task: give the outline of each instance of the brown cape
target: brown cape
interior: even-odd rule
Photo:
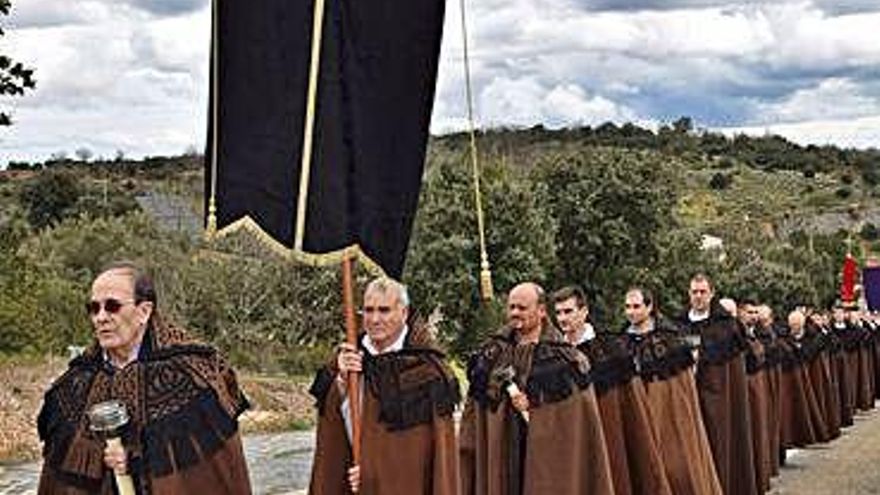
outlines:
[[[840,327],[832,327],[832,337],[835,344],[831,355],[832,367],[837,382],[841,421],[842,426],[852,426],[856,403],[856,394],[854,369],[851,365],[851,355],[848,349],[849,345],[850,330],[848,326],[844,325]]]
[[[456,495],[458,481],[455,431],[452,413],[460,398],[457,381],[446,364],[444,354],[437,349],[425,327],[414,327],[407,335],[403,349],[374,356],[364,353],[363,395],[361,415],[361,495],[425,494]],[[346,480],[352,455],[341,407],[344,399],[335,383],[335,362],[319,371],[311,390],[316,399],[319,412],[316,443],[309,493],[313,495],[341,495],[351,493]]]
[[[832,377],[828,352],[831,343],[821,328],[813,327],[805,337],[806,342],[803,348],[803,358],[808,376],[822,414],[822,422],[819,431],[819,441],[826,442],[837,438],[840,434],[840,416],[839,395]]]
[[[114,494],[113,475],[103,462],[104,441],[89,430],[86,412],[93,404],[112,399],[123,401],[131,419],[123,434],[123,441],[129,456],[128,464],[138,493],[165,494],[215,493],[220,494],[251,494],[246,464],[237,427],[237,416],[249,406],[236,383],[234,372],[212,347],[191,341],[183,330],[163,325],[158,314],[154,314],[140,348],[138,360],[120,370],[114,369],[104,361],[102,350],[96,344],[70,363],[68,370],[48,390],[38,419],[40,435],[44,442],[44,462],[38,493],[43,494]]]
[[[759,491],[763,493],[769,490],[773,467],[772,457],[778,455],[773,449],[770,426],[770,417],[772,404],[770,394],[771,392],[766,352],[763,343],[756,337],[750,336],[746,339],[749,346],[747,353],[747,367],[749,398],[752,432],[752,438],[756,479]]]
[[[627,344],[635,358],[637,369],[644,384],[649,412],[669,483],[674,495],[719,495],[723,493],[715,468],[697,397],[691,348],[683,340],[678,332],[660,323],[658,328],[646,334],[626,334]]]
[[[778,475],[782,457],[784,456],[784,448],[781,443],[781,421],[780,417],[781,409],[780,393],[781,371],[781,344],[776,331],[772,326],[768,327],[758,326],[755,333],[763,346],[765,358],[765,368],[767,377],[769,401],[768,424],[770,450],[771,472],[773,476]]]
[[[666,474],[658,443],[654,435],[645,389],[640,377],[635,374],[635,365],[624,338],[619,334],[600,332],[595,337],[577,347],[590,358],[591,372],[596,391],[600,415],[611,467],[614,486],[616,495],[664,495],[672,493]]]
[[[870,330],[864,326],[859,329],[858,365],[857,398],[857,405],[860,410],[869,410],[874,408],[875,392],[875,381],[873,357],[873,336]]]
[[[589,366],[585,356],[563,341],[557,330],[547,327],[537,344],[518,344],[515,331],[504,329],[492,337],[470,359],[468,369],[470,388],[460,434],[462,495],[609,495],[614,493],[605,442],[594,391],[589,380]],[[530,420],[527,424],[513,408],[505,389],[506,383],[497,371],[512,368],[516,384],[528,395]]]
[[[681,320],[682,328],[689,334],[700,336],[700,349],[696,380],[701,410],[719,478],[725,493],[729,495],[754,495],[758,493],[753,461],[754,457],[751,435],[751,425],[744,350],[746,346],[736,320],[717,304],[711,307],[709,317],[703,321],[691,322],[685,314]]]
[[[870,347],[873,357],[874,385],[875,399],[880,399],[880,327],[871,324],[872,336]]]
[[[780,403],[781,443],[784,448],[803,447],[810,445],[819,441],[821,436],[820,432],[821,424],[817,424],[817,418],[821,418],[821,411],[811,386],[808,374],[801,356],[798,340],[790,336],[786,336],[779,340],[782,346],[781,354],[782,370],[780,385]]]

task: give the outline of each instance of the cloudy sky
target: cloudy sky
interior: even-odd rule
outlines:
[[[880,0],[467,0],[476,113],[480,125],[529,126],[540,122],[549,127],[631,121],[652,127],[688,114],[699,127],[759,133],[776,132],[802,143],[832,143],[863,148],[880,146]],[[0,130],[0,165],[10,160],[39,159],[84,148],[109,158],[120,152],[128,156],[175,154],[204,147],[210,17],[208,0],[77,0],[74,4],[57,0],[13,0],[13,16],[0,20],[8,30],[0,50],[37,68],[38,90],[26,97],[0,102],[5,108],[13,107],[15,126]],[[460,130],[466,117],[459,0],[448,0],[446,27],[432,131]]]

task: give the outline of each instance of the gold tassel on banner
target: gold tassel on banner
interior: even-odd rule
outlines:
[[[217,231],[216,206],[215,199],[213,194],[209,201],[207,223],[204,234],[204,239],[208,242],[213,241],[216,235]]]
[[[479,235],[481,260],[480,267],[480,293],[483,301],[491,301],[494,297],[494,293],[489,258],[486,248],[485,231],[480,182],[480,174],[476,141],[475,125],[473,113],[473,100],[469,62],[468,39],[465,6],[465,0],[460,0],[460,4],[463,44],[463,55],[465,75],[466,96],[467,102],[471,162],[473,171],[475,202]]]

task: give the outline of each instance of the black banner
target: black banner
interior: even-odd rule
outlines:
[[[313,2],[297,0],[215,0],[209,135],[206,157],[206,202],[214,191],[218,230],[244,224],[254,225],[287,249],[297,248],[297,215],[305,215],[299,253],[316,260],[354,245],[392,277],[400,278],[421,184],[443,26],[444,0],[326,0],[323,28],[312,159],[307,187],[300,188],[303,138],[312,38]],[[299,212],[300,191],[308,193],[305,211]]]

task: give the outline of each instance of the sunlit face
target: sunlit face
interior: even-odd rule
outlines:
[[[789,328],[793,336],[800,336],[803,331],[806,319],[803,313],[796,311],[790,313],[788,317],[788,322]]]
[[[746,304],[742,306],[742,310],[740,314],[741,319],[744,325],[749,326],[753,326],[758,324],[760,319],[760,312],[758,306],[751,304]]]
[[[856,323],[858,320],[858,312],[856,311],[851,310],[845,312],[846,318],[850,323]]]
[[[408,308],[401,303],[399,296],[393,289],[384,291],[376,289],[367,292],[364,296],[363,311],[363,326],[373,343],[380,352],[396,341],[402,332],[408,315]]]
[[[588,315],[588,310],[586,306],[579,306],[576,297],[572,297],[555,303],[555,312],[557,320],[561,328],[566,334],[575,335],[585,327]]]
[[[540,303],[538,294],[534,286],[529,284],[522,284],[515,287],[508,295],[507,308],[507,317],[508,325],[522,335],[533,335],[540,332],[546,313],[546,309],[544,305]]]
[[[700,312],[704,312],[709,310],[713,294],[712,288],[707,280],[693,280],[690,282],[689,293],[690,305],[693,310]]]
[[[132,350],[141,344],[147,322],[153,310],[152,302],[142,302],[136,305],[134,291],[134,281],[132,276],[124,270],[110,270],[98,276],[92,285],[91,302],[98,303],[98,311],[89,315],[99,345],[112,356],[124,359],[128,357]],[[119,303],[118,311],[114,312],[106,310],[109,306],[112,310],[114,301]]]
[[[765,305],[760,305],[757,307],[758,313],[758,321],[763,327],[768,328],[773,325],[773,313],[770,307]]]
[[[625,297],[625,315],[630,324],[637,327],[644,325],[650,318],[652,306],[645,304],[643,294],[639,291],[629,291]]]

